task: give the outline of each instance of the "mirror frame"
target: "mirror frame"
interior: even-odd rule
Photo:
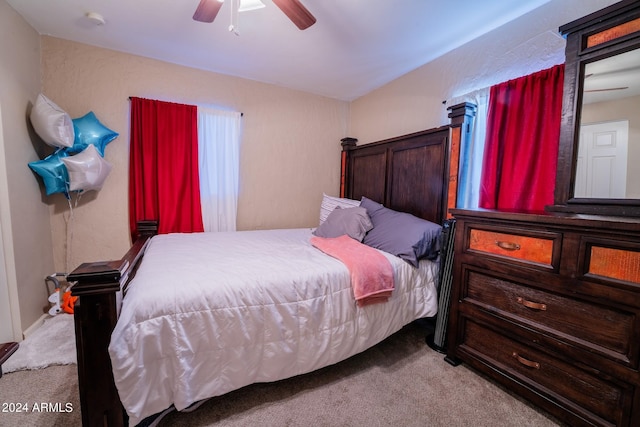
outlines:
[[[607,215],[640,217],[640,199],[615,199],[573,198],[578,145],[584,74],[586,64],[632,50],[640,48],[640,3],[636,0],[625,0],[560,27],[559,32],[566,37],[564,89],[555,192],[553,205],[545,207],[548,211]]]

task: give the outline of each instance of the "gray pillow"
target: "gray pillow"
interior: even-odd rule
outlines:
[[[373,226],[365,208],[359,207],[341,208],[338,205],[327,217],[325,221],[312,233],[320,237],[338,237],[346,234],[361,243],[365,235]]]
[[[365,208],[373,224],[373,229],[365,236],[363,243],[370,246],[398,256],[417,268],[419,259],[425,258],[433,260],[437,258],[440,248],[440,237],[442,226],[403,212],[394,211],[363,196],[360,206]]]

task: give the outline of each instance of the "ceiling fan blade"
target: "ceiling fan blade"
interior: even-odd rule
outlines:
[[[273,3],[301,30],[308,28],[316,22],[316,18],[302,5],[299,0],[273,0]]]
[[[193,19],[200,22],[210,23],[213,22],[221,7],[223,3],[218,0],[201,0],[193,16]]]
[[[624,90],[629,88],[627,87],[612,87],[614,88],[598,89],[584,90],[585,94],[587,92],[601,92],[619,90]]]

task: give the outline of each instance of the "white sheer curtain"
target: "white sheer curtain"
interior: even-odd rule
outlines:
[[[239,156],[241,125],[241,112],[217,110],[198,106],[199,171],[202,215],[205,232],[220,231],[236,231],[237,206],[239,182]]]
[[[459,181],[457,200],[457,208],[477,208],[479,200],[479,188],[481,180],[482,167],[486,132],[490,87],[486,87],[451,99],[447,101],[447,105],[451,106],[466,102],[474,104],[477,106],[476,116],[474,121],[470,139],[466,145],[461,147],[460,158]]]

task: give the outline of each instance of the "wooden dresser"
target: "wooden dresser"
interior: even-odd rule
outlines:
[[[640,426],[640,223],[638,219],[566,214],[522,214],[477,210],[452,210],[456,220],[454,279],[448,336],[448,361],[453,364],[465,362],[570,425]]]

